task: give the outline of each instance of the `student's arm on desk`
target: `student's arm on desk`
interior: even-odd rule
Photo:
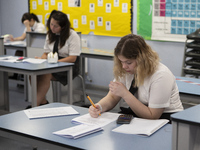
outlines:
[[[121,98],[117,96],[114,95],[109,91],[107,95],[103,98],[96,104],[95,105],[96,108],[95,108],[92,106],[89,107],[89,112],[92,117],[97,118],[99,115],[99,113],[105,112],[110,110],[114,108],[120,100]],[[100,104],[102,108],[102,111],[99,105],[97,104]]]
[[[65,62],[74,63],[76,60],[77,56],[70,56],[63,58],[57,61],[61,62]],[[48,52],[46,53],[47,52],[43,53],[44,54],[40,57],[35,56],[36,59],[47,59]]]
[[[36,59],[47,59],[48,52],[47,54],[46,52],[44,53],[43,54],[41,57],[35,56]]]
[[[13,35],[10,35],[10,41],[23,41],[26,37],[26,33],[23,33],[21,36],[17,37],[14,38]]]
[[[70,55],[70,56],[63,58],[57,61],[62,62],[74,63],[76,61],[77,57],[77,56]]]
[[[31,30],[31,28],[29,24],[29,20],[26,20],[22,23],[25,25],[26,29],[26,30],[25,34],[24,32],[21,36],[17,37],[14,38],[13,35],[10,35],[10,41],[21,41],[25,40],[26,36],[26,32],[27,32],[30,32]]]

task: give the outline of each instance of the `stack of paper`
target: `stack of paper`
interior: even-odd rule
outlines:
[[[6,62],[19,63],[24,62],[34,64],[40,64],[48,60],[45,59],[41,59],[29,58],[24,58],[20,60],[19,61],[19,57],[11,56],[6,56],[4,57],[0,57],[0,61]]]
[[[25,62],[33,64],[40,64],[48,60],[44,59],[40,59],[30,58],[25,58],[25,59],[20,62]]]
[[[134,118],[131,122],[130,124],[125,124],[118,127],[112,130],[114,132],[122,133],[127,134],[138,134],[145,135],[149,136],[155,132],[163,126],[169,122],[169,120],[165,119],[152,120],[148,119]]]
[[[112,122],[117,120],[117,119],[120,114],[108,112],[105,112],[101,114],[102,115],[97,118],[94,118],[89,115],[91,114],[86,114],[79,117],[77,117],[73,119],[72,118],[72,123],[81,124],[93,125],[97,125],[102,127]]]
[[[15,61],[19,58],[18,57],[10,56],[6,56],[4,57],[0,57],[0,61],[5,62],[17,62]]]
[[[58,135],[68,138],[76,139],[90,134],[103,130],[100,126],[94,125],[90,125],[82,124],[80,125],[79,125],[65,129],[55,132],[52,133]]]
[[[26,42],[24,41],[8,41],[10,42],[5,42],[4,45],[19,45],[26,46]]]
[[[93,118],[89,115],[91,114],[86,114],[72,119],[72,123],[81,124],[76,126],[62,130],[54,132],[52,133],[55,134],[69,138],[73,138],[74,139],[79,138],[83,136],[103,130],[102,127],[112,122],[117,120],[117,119],[120,114],[115,113],[105,112],[106,113],[102,113],[98,118]]]
[[[50,117],[56,116],[71,115],[79,114],[75,109],[70,106],[71,107],[62,107],[48,108],[34,109],[30,109],[24,110],[25,114],[27,115],[29,119],[39,118]]]

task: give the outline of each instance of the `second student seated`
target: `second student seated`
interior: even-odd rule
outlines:
[[[169,69],[163,64],[159,62],[159,58],[158,54],[154,51],[150,47],[141,36],[131,34],[121,38],[116,47],[114,53],[114,74],[115,78],[113,82],[112,80],[109,85],[109,91],[107,95],[96,104],[95,103],[96,109],[92,106],[89,107],[89,112],[92,117],[98,117],[99,113],[105,112],[110,110],[115,107],[121,98],[127,103],[129,107],[125,108],[122,107],[120,113],[129,114],[133,114],[133,116],[148,119],[170,119],[170,114],[183,110],[182,104],[180,100],[178,87],[177,86],[175,77]]]
[[[73,66],[73,77],[75,77],[77,72],[76,68],[76,64],[77,56],[80,56],[80,38],[78,34],[71,27],[71,25],[67,16],[67,15],[60,11],[53,10],[50,15],[49,20],[48,18],[47,25],[48,29],[44,47],[44,52],[42,56],[37,58],[42,59],[47,59],[47,56],[49,52],[57,52],[59,57],[59,62],[64,62],[75,63],[75,66]],[[61,84],[66,85],[67,83],[67,72],[58,72],[60,73],[56,73],[41,75],[37,76],[37,106],[45,104],[49,103],[48,102],[45,97],[50,87],[50,81],[52,80],[56,80],[60,82]],[[58,45],[56,44],[58,41]]]
[[[40,22],[37,16],[33,13],[27,13],[29,12],[25,13],[24,13],[21,19],[22,25],[23,23],[25,27],[24,31],[21,36],[17,37],[13,37],[13,35],[10,35],[10,41],[21,41],[25,40],[26,36],[26,32],[44,32],[45,30],[45,26],[41,23]],[[15,52],[15,56],[23,56],[23,52],[24,51],[18,50]],[[13,79],[17,79],[18,78],[18,74],[15,73],[13,76],[9,77],[9,78]]]

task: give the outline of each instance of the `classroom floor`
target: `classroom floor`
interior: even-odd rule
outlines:
[[[11,81],[9,81],[9,92],[10,112],[14,112],[18,111],[23,110],[29,105],[31,103],[24,100],[23,87],[17,86],[17,84]],[[24,143],[19,142],[5,138],[2,138],[0,135],[0,150],[34,150],[34,147],[31,146]],[[90,87],[89,86],[87,90],[86,88],[86,92],[89,94],[90,93],[94,93],[92,94],[90,94],[91,100],[92,98],[94,102],[96,102],[106,94],[108,92],[105,90],[101,90],[99,89],[95,91],[90,89]],[[0,115],[3,115],[7,113],[8,112],[2,111],[0,111]],[[46,150],[48,149],[41,148],[37,148],[37,150]],[[77,103],[74,104],[77,105],[81,105],[83,104]],[[78,92],[74,92],[75,94]],[[95,92],[97,94],[94,94]]]

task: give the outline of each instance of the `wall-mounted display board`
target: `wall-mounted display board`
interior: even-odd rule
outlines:
[[[186,38],[186,35],[191,33],[195,31],[196,29],[200,28],[200,0],[149,0],[151,1],[143,0],[137,0],[137,33],[141,35],[146,39],[154,40],[175,41],[185,42]]]
[[[77,31],[82,32],[82,34],[87,34],[92,32],[96,35],[111,36],[115,36],[120,37],[131,33],[132,27],[132,0],[29,0],[29,7],[30,13],[34,13],[38,16],[42,23],[46,24],[48,18],[51,11],[55,9],[63,12],[67,14],[69,18],[73,28]]]

